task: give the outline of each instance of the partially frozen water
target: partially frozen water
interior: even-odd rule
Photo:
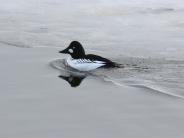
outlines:
[[[178,100],[184,97],[184,4],[184,0],[75,0],[0,0],[0,44],[1,48],[0,55],[1,64],[0,121],[0,137],[5,138],[52,138],[139,138],[183,138],[184,119],[183,100]],[[97,54],[122,64],[126,67],[118,69],[98,69],[94,71],[86,73],[73,70],[63,64],[63,59],[68,57],[57,52],[68,46],[72,40],[76,40],[82,43],[87,53]],[[51,64],[60,71],[55,70],[48,65]],[[78,87],[74,89],[69,86]]]
[[[183,62],[184,58],[184,15],[184,4],[182,0],[173,1],[171,0],[162,0],[158,1],[152,0],[148,1],[144,0],[119,1],[107,0],[108,1],[100,0],[89,1],[81,0],[76,1],[72,0],[68,1],[53,0],[14,0],[7,0],[6,2],[0,0],[0,43],[10,46],[25,47],[41,47],[45,48],[50,47],[58,49],[62,49],[68,45],[73,40],[77,40],[84,44],[86,51],[96,53],[111,58],[128,66],[123,69],[112,71],[104,71],[105,76],[110,77],[121,83],[136,84],[147,84],[159,87],[165,91],[170,91],[175,94],[184,95],[183,91],[184,87],[184,66]]]
[[[65,76],[82,77],[84,76],[95,77],[99,79],[103,79],[105,81],[114,83],[116,85],[120,86],[125,84],[131,86],[148,88],[164,94],[184,99],[184,95],[183,91],[184,87],[183,82],[184,84],[184,62],[182,61],[167,60],[161,59],[153,59],[131,58],[127,58],[123,57],[121,64],[122,62],[124,66],[124,68],[106,69],[96,69],[95,71],[89,72],[79,72],[75,70],[72,69],[64,64],[64,60],[61,59],[55,60],[51,62],[51,66],[55,68],[60,70],[61,74]]]

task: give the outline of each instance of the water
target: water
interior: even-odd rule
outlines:
[[[51,62],[51,66],[55,68],[60,70],[60,78],[64,78],[64,80],[68,81],[71,85],[75,87],[79,86],[84,79],[84,78],[88,77],[92,77],[94,78],[103,80],[105,82],[110,82],[116,85],[121,86],[127,85],[135,87],[141,87],[148,88],[163,94],[184,99],[184,95],[183,91],[184,87],[183,85],[184,81],[183,79],[184,75],[184,71],[183,69],[184,65],[184,61],[178,61],[159,59],[153,59],[131,58],[126,58],[124,57],[121,61],[122,64],[123,62],[124,68],[114,69],[98,69],[94,71],[88,72],[80,72],[69,67],[65,65],[65,60],[63,59],[58,59]]]
[[[125,84],[137,86],[137,85],[157,89],[160,91],[174,95],[183,96],[184,82],[184,62],[184,46],[183,48],[184,40],[183,38],[184,34],[184,4],[182,0],[173,1],[171,0],[152,0],[148,1],[144,0],[119,1],[107,0],[109,1],[99,0],[90,1],[80,0],[76,1],[72,0],[68,1],[53,0],[29,0],[25,1],[21,0],[8,0],[6,1],[0,0],[0,43],[6,44],[9,46],[13,46],[27,48],[35,48],[39,47],[46,48],[56,48],[56,51],[64,48],[73,40],[77,40],[81,42],[89,53],[96,53],[110,58],[127,66],[123,69],[100,71],[95,72],[97,76],[105,76],[103,80],[108,79],[118,84]]]

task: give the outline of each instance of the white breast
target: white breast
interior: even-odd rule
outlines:
[[[73,68],[78,70],[81,71],[88,71],[93,70],[102,66],[106,63],[102,61],[92,61],[85,59],[75,59],[69,58],[66,60],[66,64]]]

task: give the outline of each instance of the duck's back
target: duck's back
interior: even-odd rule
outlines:
[[[113,62],[110,60],[97,55],[92,54],[88,54],[88,56],[87,54],[85,58],[92,60],[90,61],[94,61],[98,62],[99,61],[104,63],[103,66],[100,66],[106,68],[116,67],[120,67],[120,65],[114,62]]]

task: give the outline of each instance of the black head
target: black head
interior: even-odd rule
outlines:
[[[65,49],[61,51],[58,52],[60,53],[69,54],[73,57],[72,58],[76,59],[81,58],[85,56],[85,52],[81,44],[77,41],[72,41],[69,46]]]

